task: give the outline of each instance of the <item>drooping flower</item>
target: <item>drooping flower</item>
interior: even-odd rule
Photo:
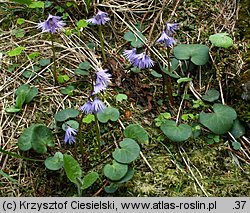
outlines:
[[[106,89],[107,87],[108,86],[100,83],[96,83],[94,86],[94,87],[92,95],[97,94],[102,91]]]
[[[106,108],[106,105],[100,100],[97,97],[93,100],[95,101],[87,101],[84,105],[80,107],[80,111],[84,112],[86,114],[92,114],[92,113],[94,114],[99,113],[97,112],[104,110],[102,109]]]
[[[76,133],[77,135],[77,130],[76,130],[73,128],[67,125],[66,128],[66,130],[64,140],[65,144],[67,144],[67,143],[71,145],[72,144],[76,142],[75,137]]]
[[[80,107],[80,111],[84,112],[86,114],[91,114],[92,112],[92,102],[91,101],[87,101],[84,105]]]
[[[135,54],[137,55],[135,56],[133,61],[132,62],[132,63],[134,66],[140,68],[138,69],[143,69],[152,67],[155,63],[145,52],[143,52],[139,54]]]
[[[37,27],[42,29],[42,32],[48,32],[53,34],[62,29],[66,24],[62,21],[60,19],[62,18],[58,16],[54,16],[49,14],[49,15],[46,21],[42,22],[37,24]]]
[[[166,30],[165,31],[168,36],[169,36],[173,35],[171,34],[176,32],[174,31],[178,29],[178,23],[172,23],[174,24],[167,23],[166,26]]]
[[[173,45],[177,42],[173,39],[174,38],[168,35],[167,34],[165,31],[163,31],[160,37],[157,41],[157,42],[162,43],[164,43],[165,47],[173,47]]]
[[[131,49],[133,50],[125,50],[123,53],[124,56],[128,59],[130,63],[134,63],[133,62],[137,54],[136,53],[136,48]]]
[[[105,90],[107,88],[108,84],[109,83],[111,78],[111,74],[107,73],[108,70],[98,69],[98,72],[96,74],[96,81],[94,86],[94,90],[92,94],[96,94],[103,90]]]
[[[96,97],[92,103],[91,111],[95,114],[101,111],[103,111],[104,108],[106,108],[106,105],[100,100]]]
[[[111,77],[111,74],[107,73],[108,70],[99,69],[97,73],[96,74],[96,83],[99,84],[99,83],[107,86],[110,81]]]
[[[102,11],[98,9],[98,11],[96,15],[97,16],[95,16],[91,18],[86,20],[86,22],[91,23],[97,25],[105,25],[106,22],[110,20],[110,18],[106,16],[108,16],[108,13]]]

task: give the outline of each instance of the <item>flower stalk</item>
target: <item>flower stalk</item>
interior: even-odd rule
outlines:
[[[57,72],[56,59],[55,47],[54,42],[54,37],[55,36],[51,35],[51,41],[52,49],[53,57],[52,55],[53,65],[53,73],[54,83],[56,86],[58,78]]]
[[[97,116],[95,113],[94,117],[95,115],[95,119],[96,133],[97,139],[98,153],[100,157],[101,154],[101,137],[100,128]]]
[[[166,83],[168,95],[171,107],[172,106],[174,106],[174,102],[172,92],[173,94],[172,89],[172,82],[170,76],[167,75],[167,81],[168,81],[167,83],[165,82]],[[171,49],[167,48],[167,57],[168,67],[168,71],[171,72],[170,57],[170,50]]]
[[[101,27],[99,24],[98,28],[100,41],[102,54],[104,62],[105,64],[107,61],[105,51],[104,41],[102,33]]]

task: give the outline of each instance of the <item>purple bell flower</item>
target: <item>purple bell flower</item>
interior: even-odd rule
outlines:
[[[66,130],[64,140],[64,141],[66,145],[67,143],[71,145],[72,144],[76,142],[75,137],[73,137],[77,134],[77,130],[76,130],[73,128],[69,126],[66,126]]]
[[[80,111],[84,112],[86,114],[91,114],[92,112],[92,102],[91,101],[87,101],[84,105],[80,107]]]
[[[110,81],[111,77],[111,74],[107,73],[108,70],[99,69],[97,73],[96,74],[96,83],[98,84],[102,84],[107,86]]]
[[[84,112],[86,114],[93,114],[91,113],[95,114],[101,111],[103,111],[104,108],[106,108],[106,105],[100,100],[96,97],[94,100],[95,101],[87,101],[84,105],[80,107],[80,111]]]
[[[93,94],[93,95],[98,93],[106,89],[107,87],[108,86],[101,83],[97,83],[94,85],[94,89],[92,90],[94,90],[92,94]]]
[[[157,41],[157,42],[162,43],[164,43],[165,47],[171,47],[171,49],[176,42],[170,35],[169,37],[165,31],[163,31],[160,37]]]
[[[166,31],[165,31],[168,36],[172,35],[174,32],[175,34],[175,32],[178,28],[179,23],[178,25],[178,23],[172,23],[174,24],[167,23],[166,26]]]
[[[94,86],[94,92],[91,94],[96,94],[103,90],[105,90],[107,88],[108,84],[109,83],[111,78],[111,74],[107,73],[108,70],[98,69],[98,72],[96,74],[96,82]]]
[[[104,108],[106,108],[106,106],[102,101],[97,98],[96,97],[92,103],[92,108],[91,109],[94,114],[99,113],[97,112],[103,111]]]
[[[60,19],[62,18],[58,16],[54,16],[49,14],[49,15],[46,21],[42,22],[37,24],[37,27],[42,29],[42,32],[48,32],[53,34],[62,29],[66,24],[62,21]]]
[[[133,50],[125,50],[123,53],[124,56],[128,59],[130,63],[134,63],[133,62],[137,54],[136,53],[136,48],[131,49]]]
[[[137,55],[135,56],[133,62],[132,60],[132,64],[136,67],[140,69],[150,68],[150,67],[154,66],[155,62],[147,55],[145,54],[147,53],[143,52],[139,54],[135,54]]]
[[[106,16],[108,16],[108,14],[107,13],[102,11],[98,9],[98,11],[96,15],[97,16],[95,16],[91,18],[86,20],[86,22],[91,23],[97,25],[105,25],[106,22],[110,20],[110,18]]]

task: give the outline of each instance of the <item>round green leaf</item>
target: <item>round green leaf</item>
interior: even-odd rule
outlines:
[[[61,122],[66,120],[70,118],[74,118],[78,116],[79,115],[79,111],[75,109],[71,109],[72,108],[68,109],[65,109],[60,111],[55,114],[55,120]]]
[[[234,150],[240,150],[241,146],[241,143],[233,141],[232,144]]]
[[[63,155],[64,167],[65,171],[67,176],[70,181],[76,184],[78,183],[78,178],[79,180],[82,176],[82,172],[81,168],[79,164],[71,155],[65,154]]]
[[[117,121],[119,118],[120,114],[118,109],[112,107],[108,107],[104,109],[104,110],[97,113],[97,117],[99,121],[103,123],[107,123],[109,120],[113,121]]]
[[[63,167],[64,162],[63,159],[63,154],[60,152],[56,152],[53,157],[49,157],[45,160],[45,164],[46,168],[50,169],[48,170],[54,170],[52,171],[58,170]]]
[[[12,32],[12,36],[13,34],[16,38],[20,38],[24,37],[25,33],[26,32],[22,29],[17,28],[17,29],[12,30],[11,34]]]
[[[90,68],[91,67],[89,62],[81,62],[79,65],[79,69],[85,70],[89,70]]]
[[[130,32],[126,32],[124,35],[124,39],[131,42],[131,46],[139,48],[137,47],[139,47],[143,46],[143,42],[142,42],[145,38],[141,32],[137,32],[138,36],[139,35],[139,39],[137,36],[137,34],[136,36],[133,32],[129,31]]]
[[[77,121],[73,120],[70,120],[66,122],[62,125],[62,128],[65,132],[66,130],[66,125],[67,125],[75,129],[76,131],[79,127],[79,123]]]
[[[84,28],[87,27],[88,23],[89,22],[85,22],[87,21],[83,19],[82,19],[77,22],[77,26],[80,30],[80,28]]]
[[[188,60],[190,59],[194,64],[199,65],[203,65],[207,63],[209,58],[209,47],[205,45],[199,44],[181,44],[174,47],[173,52],[175,57],[180,60]]]
[[[121,164],[114,160],[113,159],[112,165],[108,164],[105,165],[103,171],[105,176],[111,180],[113,181],[117,181],[123,178],[126,174],[128,170],[128,165],[126,164]]]
[[[83,190],[88,188],[94,184],[99,177],[98,173],[94,172],[92,172],[88,174],[84,177],[82,182],[83,184],[81,188]]]
[[[117,182],[115,182],[121,184],[127,182],[133,178],[135,171],[135,170],[129,167],[128,170],[128,171],[124,177],[120,180]]]
[[[68,86],[61,89],[60,91],[62,94],[72,96],[74,91],[75,87],[71,85],[68,85]]]
[[[234,120],[232,129],[230,131],[232,135],[236,138],[239,138],[245,134],[245,128],[240,122],[237,118],[236,120]]]
[[[89,75],[89,72],[88,71],[77,68],[78,69],[74,69],[76,70],[74,71],[76,75]]]
[[[16,23],[19,25],[23,25],[21,24],[25,23],[25,19],[23,18],[18,18]]]
[[[116,148],[114,152],[112,154],[113,157],[117,162],[125,164],[128,164],[135,160],[139,155],[140,153],[140,148],[138,144],[132,139],[128,138],[126,138],[121,142],[119,144],[120,148]]]
[[[187,140],[191,135],[192,137],[192,129],[189,125],[185,124],[181,124],[178,126],[176,126],[176,122],[172,120],[168,120],[164,122],[163,122],[160,128],[163,132],[171,141],[180,142]]]
[[[52,146],[54,145],[53,140],[52,133],[50,129],[45,126],[41,124],[32,124],[29,128],[25,129],[22,134],[19,138],[18,140],[18,144],[19,148],[23,151],[26,151],[32,148],[38,153],[41,154],[46,153],[47,149],[47,146]]]
[[[119,186],[119,184],[111,182],[110,185],[104,187],[105,192],[109,193],[113,193],[116,192]]]
[[[228,48],[232,46],[233,44],[233,40],[228,35],[228,33],[219,33],[209,36],[209,40],[214,46],[219,47]]]
[[[141,126],[137,124],[133,124],[129,125],[129,126],[125,128],[124,133],[124,134],[126,138],[130,138],[135,140],[141,143],[147,144],[149,140],[147,131]]]
[[[95,121],[95,116],[93,114],[89,114],[85,116],[82,120],[83,123],[87,123],[88,124],[94,121]]]
[[[233,125],[233,121],[237,118],[237,115],[234,109],[228,106],[221,104],[215,104],[214,103],[213,108],[214,113],[206,113],[202,112],[201,111],[199,120],[201,124],[205,126],[213,132],[213,133],[218,134],[223,134],[227,132],[231,129]]]
[[[27,70],[23,71],[22,75],[26,78],[29,79],[27,78],[31,78],[36,75],[35,74],[32,70],[33,69],[25,69]]]
[[[119,95],[115,95],[117,96],[115,97],[117,102],[119,102],[123,100],[127,100],[127,98],[128,98],[126,94],[117,94]]]
[[[51,61],[50,60],[49,58],[43,58],[45,59],[40,59],[39,62],[40,65],[44,67],[45,66],[49,65]]]
[[[208,90],[208,91],[204,96],[203,94],[202,99],[209,102],[214,102],[212,101],[218,100],[218,99],[220,95],[219,91],[218,91],[214,89],[210,89],[212,90]]]

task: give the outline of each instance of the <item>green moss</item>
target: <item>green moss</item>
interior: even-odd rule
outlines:
[[[206,144],[202,139],[192,141],[182,144],[187,154],[184,159],[189,158],[189,164],[195,176],[199,181],[209,196],[250,196],[249,185],[249,175],[239,170],[239,167],[234,163],[227,150],[226,145],[222,144],[211,147]],[[172,150],[178,162],[178,165],[183,169],[178,169],[171,156],[170,156],[159,143],[158,150],[152,151],[148,157],[149,162],[153,167],[155,172],[145,171],[146,165],[140,160],[138,169],[133,179],[126,186],[131,195],[136,196],[205,196],[204,194],[195,181],[190,172],[186,167],[180,155],[177,151],[176,147],[172,146]],[[245,171],[249,173],[250,171],[250,166],[242,165]]]

